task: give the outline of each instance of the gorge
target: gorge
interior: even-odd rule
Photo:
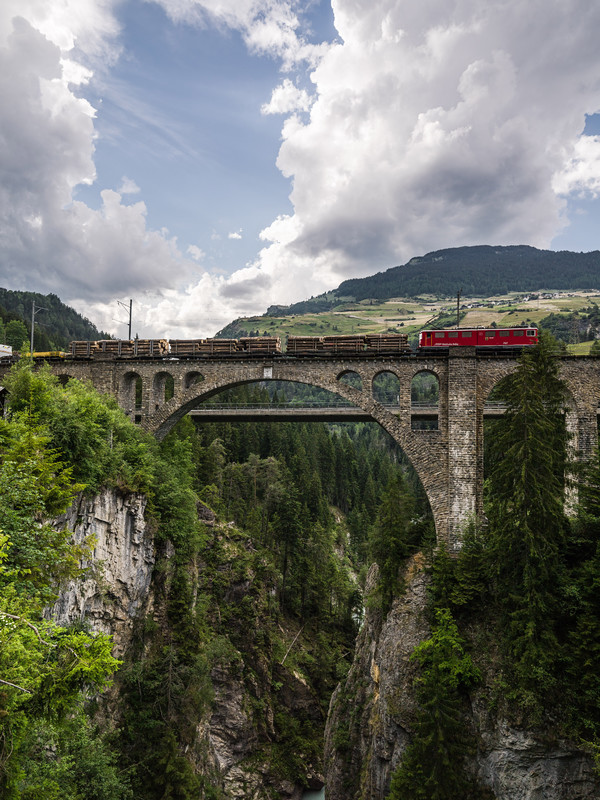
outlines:
[[[75,381],[63,388],[48,374],[19,369],[10,380],[12,417],[2,422],[2,465],[29,464],[53,487],[62,468],[41,469],[43,454],[49,447],[69,470],[74,499],[54,528],[72,531],[85,574],[67,576],[49,614],[63,629],[111,634],[118,666],[112,687],[103,693],[87,690],[86,716],[93,721],[93,752],[111,754],[94,766],[105,787],[83,795],[90,798],[294,798],[325,785],[330,800],[422,797],[574,800],[599,796],[593,756],[597,721],[596,642],[600,641],[596,603],[597,473],[580,478],[581,511],[569,522],[562,514],[565,421],[547,399],[562,403],[557,375],[542,361],[528,364],[526,402],[513,395],[512,426],[537,407],[545,434],[531,443],[536,465],[520,454],[529,471],[524,486],[515,470],[503,471],[497,450],[489,455],[488,529],[466,526],[462,550],[453,558],[435,543],[431,515],[422,490],[397,447],[368,425],[208,423],[199,429],[186,418],[158,445],[129,422],[115,404]],[[35,797],[54,784],[64,797],[74,797],[85,777],[73,761],[74,745],[43,708],[13,689],[3,697],[3,790],[7,797]],[[7,602],[36,573],[38,554],[27,546],[27,528],[15,524],[16,499],[3,494],[0,524],[8,540],[1,573],[3,612],[37,623]],[[42,699],[42,687],[2,657],[2,678]],[[514,498],[527,489],[537,500],[538,518],[525,523]],[[427,751],[428,721],[438,717],[447,726],[434,751]],[[489,439],[511,448],[504,419]],[[31,513],[30,531],[42,512],[58,504],[48,496]],[[247,386],[244,401],[265,397],[266,386]],[[507,520],[532,537],[524,551]],[[41,576],[33,593],[47,591]],[[438,759],[443,772],[426,771]]]

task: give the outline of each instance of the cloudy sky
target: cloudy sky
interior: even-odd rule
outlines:
[[[600,3],[593,0],[249,0],[2,0],[0,7],[0,286],[55,293],[114,335],[127,335],[117,301],[134,300],[134,330],[141,336],[193,337],[212,334],[236,316],[264,312],[270,304],[299,300],[336,286],[344,278],[371,274],[435,249],[470,244],[527,244],[554,249],[600,250]]]

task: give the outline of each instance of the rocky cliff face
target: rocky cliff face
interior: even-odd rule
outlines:
[[[299,629],[288,628],[283,617],[268,623],[268,606],[277,589],[254,549],[250,538],[237,532],[230,524],[219,524],[211,510],[199,502],[197,515],[207,529],[207,544],[196,562],[188,567],[194,578],[193,598],[202,593],[212,597],[206,613],[214,617],[210,675],[213,698],[209,708],[194,722],[192,739],[181,749],[197,774],[205,776],[225,800],[300,800],[304,787],[288,773],[291,756],[301,761],[304,781],[313,789],[323,786],[322,752],[293,753],[293,745],[282,740],[281,728],[287,718],[322,731],[325,716],[319,698],[306,677],[290,664],[293,655],[304,646],[299,637],[286,664],[281,663],[283,654]],[[92,535],[95,540],[90,575],[65,587],[50,614],[62,625],[82,621],[114,637],[115,653],[127,663],[136,629],[150,615],[153,625],[168,637],[168,614],[165,609],[173,550],[168,543],[161,546],[162,570],[156,570],[154,524],[145,521],[146,497],[107,489],[94,497],[81,496],[56,524],[73,531],[76,542],[82,542]],[[120,716],[119,678],[110,693],[108,719]]]
[[[354,662],[345,682],[339,685],[332,698],[326,733],[325,757],[326,797],[330,800],[382,800],[388,794],[391,777],[410,741],[416,706],[413,689],[415,666],[408,660],[416,645],[430,635],[425,615],[427,582],[421,557],[417,555],[407,566],[405,593],[395,601],[385,619],[369,611],[357,642]],[[475,692],[470,698],[465,722],[474,732],[478,750],[466,765],[489,793],[489,797],[498,800],[592,800],[600,798],[600,782],[594,772],[592,759],[571,743],[553,740],[539,732],[519,730],[488,712],[481,696]],[[374,585],[377,575],[375,566],[369,574],[367,590]]]
[[[323,786],[322,751],[294,752],[294,745],[282,730],[288,720],[305,728],[322,731],[325,717],[319,698],[309,679],[293,665],[294,658],[306,645],[301,638],[297,639],[288,661],[284,661],[285,651],[300,633],[297,623],[291,628],[283,615],[275,623],[268,607],[277,590],[273,577],[254,548],[251,539],[238,531],[232,525],[215,523],[210,540],[200,556],[198,584],[200,591],[207,591],[214,580],[216,566],[220,587],[212,587],[212,597],[219,610],[213,621],[215,640],[220,642],[218,655],[214,656],[210,677],[214,695],[209,715],[198,722],[196,740],[190,756],[197,771],[207,770],[228,800],[300,800],[304,787],[294,776],[294,762],[301,763],[303,781],[313,789]],[[298,732],[294,731],[296,744],[301,747]]]
[[[81,496],[56,523],[73,531],[75,541],[80,543],[92,536],[95,540],[90,573],[85,580],[71,582],[61,593],[51,613],[61,625],[85,620],[94,629],[111,634],[114,638],[116,655],[121,656],[127,649],[136,618],[146,610],[150,597],[151,578],[155,560],[153,534],[145,519],[146,498],[138,494],[123,494],[115,490],[106,489],[94,497]]]

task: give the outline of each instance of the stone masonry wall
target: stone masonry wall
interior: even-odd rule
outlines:
[[[514,358],[494,358],[476,353],[475,348],[454,348],[449,353],[426,357],[406,357],[323,359],[295,359],[279,358],[204,360],[86,361],[53,363],[54,373],[89,380],[102,392],[112,394],[131,417],[139,413],[143,428],[161,439],[180,418],[202,400],[227,388],[251,382],[273,380],[300,382],[329,390],[352,402],[379,423],[402,447],[421,479],[433,512],[438,538],[446,540],[451,551],[460,547],[461,532],[469,517],[483,513],[483,422],[485,401],[493,387],[517,365]],[[598,442],[597,412],[600,395],[600,358],[570,356],[561,358],[561,376],[566,381],[572,400],[569,423],[574,435],[573,441],[580,458],[589,458]],[[410,390],[412,378],[421,371],[436,374],[440,387],[437,430],[411,430]],[[383,371],[395,373],[399,380],[400,413],[395,415],[373,399],[373,379]],[[349,372],[358,373],[363,387],[356,390],[339,379]],[[142,381],[142,407],[134,409],[135,381],[139,375]],[[164,390],[168,374],[174,379],[174,397],[165,403]]]

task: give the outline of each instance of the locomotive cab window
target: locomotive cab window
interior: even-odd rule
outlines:
[[[532,330],[527,330],[526,335],[529,336],[535,336],[536,331]]]

